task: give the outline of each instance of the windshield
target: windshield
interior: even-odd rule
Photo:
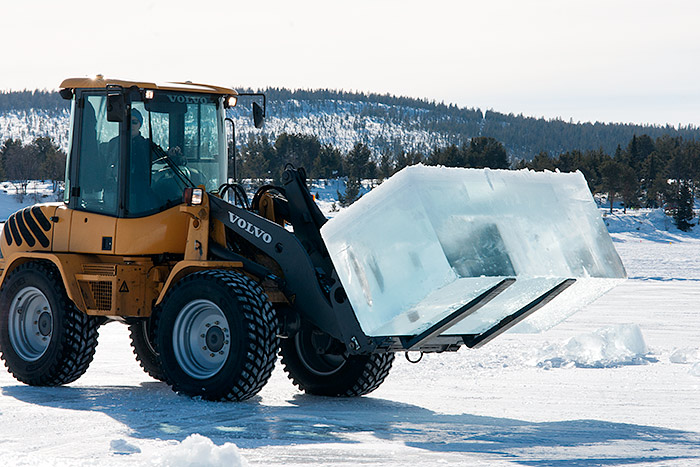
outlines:
[[[226,181],[226,142],[223,124],[223,104],[220,96],[202,94],[155,91],[152,98],[144,101],[132,100],[131,117],[129,121],[130,159],[130,171],[128,191],[128,216],[146,215],[180,203],[185,186],[203,186],[209,191],[215,190]]]

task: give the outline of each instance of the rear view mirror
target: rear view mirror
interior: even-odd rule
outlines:
[[[73,98],[74,92],[73,94],[73,89],[67,88],[66,89],[62,89],[58,92],[62,98],[66,100],[70,100]]]
[[[107,97],[107,120],[110,122],[121,122],[125,121],[126,112],[126,108],[124,96],[122,92],[113,92],[109,91]]]
[[[261,106],[255,102],[253,102],[253,116],[254,124],[255,128],[262,128],[264,121],[264,112]]]

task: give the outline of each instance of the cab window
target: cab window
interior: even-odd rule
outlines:
[[[106,110],[106,95],[83,95],[82,119],[78,147],[79,151],[77,181],[78,187],[76,208],[88,211],[112,215],[117,215],[118,203],[118,186],[120,143],[119,133],[120,129],[120,123],[107,121]]]

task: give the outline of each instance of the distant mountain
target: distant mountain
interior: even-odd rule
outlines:
[[[236,122],[238,145],[245,143],[250,135],[263,133],[273,142],[282,132],[316,135],[322,143],[329,143],[347,152],[355,142],[362,142],[369,146],[376,157],[385,152],[418,151],[428,155],[433,148],[452,144],[461,145],[476,136],[488,136],[499,140],[506,148],[511,160],[530,159],[542,151],[554,156],[570,150],[602,149],[611,155],[619,144],[624,148],[634,135],[646,134],[655,139],[662,135],[681,136],[687,140],[700,140],[700,129],[694,126],[683,127],[593,123],[578,123],[541,119],[470,108],[464,108],[420,99],[329,90],[293,90],[275,88],[263,90],[267,96],[267,119],[263,130],[253,129],[250,114],[250,102],[243,98],[231,114]],[[39,136],[51,136],[65,150],[68,144],[69,104],[61,99],[57,92],[41,91],[0,92],[0,143],[9,138],[18,138],[28,142]]]

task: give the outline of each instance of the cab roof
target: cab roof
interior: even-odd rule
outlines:
[[[94,89],[105,88],[109,85],[117,85],[126,88],[134,86],[143,89],[162,90],[192,92],[210,94],[237,95],[236,91],[229,87],[225,87],[189,82],[173,82],[157,83],[106,78],[100,74],[93,78],[70,78],[63,80],[60,86],[61,89]]]

